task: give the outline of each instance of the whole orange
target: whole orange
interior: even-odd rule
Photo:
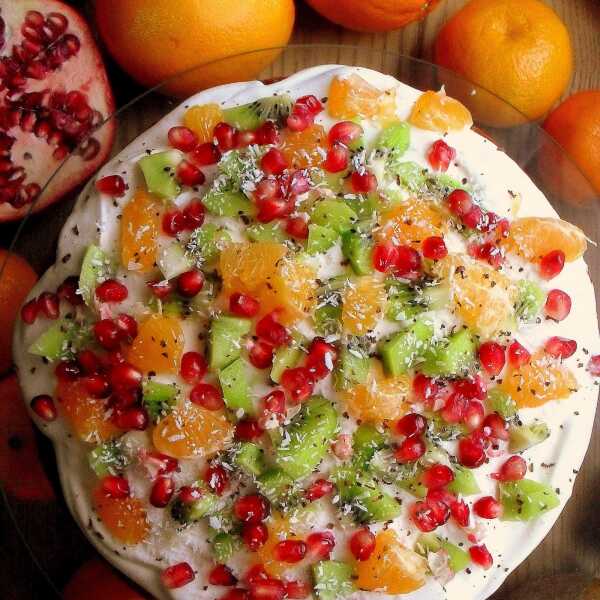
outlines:
[[[12,342],[13,326],[19,312],[21,304],[37,280],[37,275],[26,260],[15,254],[9,254],[5,249],[0,249],[0,374],[4,373],[12,366]]]
[[[439,0],[347,0],[343,2],[339,0],[306,0],[309,5],[322,15],[333,22],[349,29],[368,32],[379,32],[388,31],[400,28],[411,22],[421,20],[432,10]]]
[[[235,81],[243,81],[253,78],[277,57],[278,51],[259,52],[203,67],[199,66],[215,60],[257,50],[275,48],[287,45],[294,23],[295,9],[293,0],[173,0],[97,0],[95,7],[96,19],[101,36],[108,50],[125,71],[145,86],[153,86],[176,75],[162,90],[166,93],[182,96],[187,96],[201,89]],[[190,72],[179,77],[185,70]]]
[[[443,26],[435,42],[434,57],[436,63],[453,71],[505,100],[531,120],[541,118],[562,95],[571,79],[573,56],[569,34],[564,24],[552,9],[539,0],[471,0]],[[483,93],[471,97],[467,104],[477,118],[490,125],[503,126],[512,125],[524,119],[510,109],[502,110],[490,96]],[[449,93],[465,96],[467,90],[456,91],[460,86],[449,85]]]

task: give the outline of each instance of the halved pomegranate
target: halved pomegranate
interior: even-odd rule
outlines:
[[[25,0],[4,3],[0,15],[0,221],[15,220],[24,216],[35,200],[34,210],[38,211],[57,200],[92,174],[107,158],[114,138],[115,123],[111,121],[94,131],[99,124],[114,111],[114,101],[102,60],[88,25],[74,9],[57,0]],[[67,155],[77,148],[75,154],[44,190],[44,185]]]

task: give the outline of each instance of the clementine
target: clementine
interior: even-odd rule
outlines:
[[[257,50],[279,48],[288,42],[294,24],[295,12],[293,0],[186,0],[96,0],[95,13],[99,31],[109,51],[124,70],[143,85],[154,86],[168,78],[186,71],[185,75],[175,77],[162,88],[165,93],[181,96],[188,96],[201,89],[225,83],[251,79],[275,59],[279,52],[274,50],[250,54],[203,67],[198,66],[220,59]]]
[[[569,34],[564,24],[552,9],[539,0],[472,0],[452,17],[439,32],[434,48],[434,58],[436,63],[451,70],[508,102],[528,119],[535,120],[545,115],[566,89],[572,73],[573,55]],[[493,96],[482,91],[474,95],[468,87],[450,79],[446,83],[449,93],[464,100],[477,118],[492,126],[510,126],[523,121],[523,117],[509,107],[503,106]]]
[[[307,0],[308,4],[322,15],[333,22],[349,29],[368,32],[379,32],[388,31],[400,28],[414,21],[422,20],[435,6],[440,0],[347,0],[343,3],[338,0]]]

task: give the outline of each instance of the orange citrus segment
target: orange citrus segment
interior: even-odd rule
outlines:
[[[324,129],[321,125],[312,125],[305,130],[297,132],[292,131],[287,128],[283,130],[282,134],[281,150],[289,165],[297,169],[302,169],[312,167],[318,167],[323,161],[326,155],[327,135]]]
[[[335,77],[330,85],[327,104],[327,109],[330,116],[340,119],[351,119],[356,117],[373,118],[383,121],[396,120],[396,95],[395,90],[387,90],[383,91],[375,87],[355,73],[345,77]]]
[[[184,458],[209,456],[223,449],[233,438],[234,427],[227,419],[223,411],[210,411],[188,402],[178,408],[157,423],[152,434],[154,446],[161,452],[177,458]]]
[[[267,524],[269,535],[266,543],[257,550],[256,554],[259,564],[262,564],[267,572],[272,576],[279,577],[289,569],[289,564],[274,559],[273,554],[274,548],[280,541],[287,540],[296,540],[301,539],[295,532],[302,528],[300,523],[291,524],[289,520],[276,513]]]
[[[121,262],[127,270],[145,272],[154,268],[157,249],[157,240],[160,230],[160,214],[161,204],[153,196],[142,190],[138,190],[123,210],[121,221]]]
[[[57,396],[61,410],[74,432],[81,440],[92,443],[99,443],[117,436],[122,432],[110,421],[105,400],[90,398],[82,381],[64,382],[59,380],[57,387]]]
[[[388,529],[377,534],[375,550],[366,561],[358,561],[355,568],[357,577],[356,584],[361,589],[371,591],[382,591],[388,594],[405,594],[415,591],[424,585],[427,571],[427,563],[425,559],[413,551],[403,546],[394,530]]]
[[[141,501],[137,498],[132,497],[121,499],[107,496],[99,485],[93,492],[93,504],[97,515],[116,540],[127,545],[134,545],[139,543],[147,537],[150,530],[146,512]]]
[[[407,402],[411,386],[410,379],[406,376],[387,377],[380,362],[373,359],[371,368],[365,384],[360,384],[343,393],[343,399],[350,414],[357,419],[364,421],[379,423],[397,419],[407,412]]]
[[[558,218],[546,217],[523,217],[515,220],[511,223],[509,235],[503,242],[507,250],[515,253],[530,261],[538,260],[553,250],[563,250],[567,261],[573,261],[582,256],[587,246],[585,235],[578,227]]]
[[[575,377],[570,370],[556,359],[541,350],[534,354],[530,362],[516,369],[510,369],[502,381],[501,388],[511,396],[520,408],[529,407],[536,407],[553,400],[567,399],[578,387]]]
[[[448,96],[443,92],[426,91],[419,97],[414,106],[409,117],[409,122],[413,125],[422,129],[443,132],[458,130],[471,127],[473,123],[472,117],[468,109],[458,101]]]
[[[387,299],[384,283],[380,277],[369,275],[360,277],[349,283],[343,293],[342,322],[344,331],[354,335],[365,335],[376,326],[382,317]]]
[[[180,360],[183,352],[184,339],[180,321],[177,317],[159,315],[153,315],[141,323],[137,335],[127,353],[127,360],[144,372],[167,373],[178,373]]]
[[[223,113],[218,104],[204,104],[190,107],[186,112],[183,119],[184,125],[196,133],[200,143],[213,142],[213,134],[215,126],[224,120]]]

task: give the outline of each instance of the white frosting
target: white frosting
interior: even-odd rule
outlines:
[[[283,81],[266,86],[259,82],[225,85],[191,97],[127,147],[101,170],[100,176],[121,173],[129,184],[129,193],[114,204],[112,199],[97,193],[91,182],[83,191],[59,238],[56,264],[47,271],[29,296],[34,297],[46,289],[54,289],[68,275],[78,274],[85,248],[93,242],[110,252],[118,248],[118,216],[142,178],[135,161],[148,149],[165,149],[168,128],[180,124],[187,106],[214,102],[230,107],[283,91],[297,97],[309,93],[326,97],[332,76],[356,72],[381,89],[397,87],[399,117],[405,118],[420,92],[385,75],[369,70],[337,66],[323,66],[305,70]],[[55,445],[62,486],[68,506],[87,537],[107,559],[159,599],[211,599],[222,594],[225,588],[206,587],[206,574],[213,564],[202,524],[177,531],[166,510],[148,507],[150,523],[161,526],[145,542],[128,548],[116,543],[91,511],[90,492],[97,480],[87,464],[87,447],[71,436],[61,419],[48,424],[35,420]],[[569,265],[550,285],[567,291],[573,299],[573,311],[562,323],[548,322],[519,332],[518,339],[528,348],[537,348],[551,334],[578,339],[579,350],[568,362],[581,384],[580,389],[567,400],[520,411],[525,422],[541,417],[551,427],[551,438],[525,453],[526,460],[535,467],[531,476],[560,490],[561,509],[569,498],[577,470],[581,464],[590,439],[598,391],[579,363],[587,364],[588,356],[581,352],[585,348],[592,354],[600,351],[594,293],[583,258]],[[553,209],[525,173],[490,141],[471,131],[449,133],[445,140],[459,152],[448,174],[459,179],[467,175],[488,209],[513,218],[513,200],[508,190],[522,195],[519,216],[557,216]],[[401,596],[410,600],[483,599],[494,593],[510,572],[541,542],[561,512],[557,508],[533,523],[496,522],[474,525],[494,557],[494,567],[487,572],[473,566],[470,573],[461,572],[443,586],[431,577],[427,585],[413,594]],[[15,329],[14,352],[26,401],[38,394],[53,392],[53,368],[27,352],[27,347],[48,325],[41,320],[27,327],[20,320]],[[194,582],[178,590],[164,590],[158,575],[166,566],[185,560],[199,572]],[[425,150],[440,134],[411,128],[411,148],[403,158],[426,165]],[[134,496],[147,497],[151,483],[139,465],[126,471]],[[486,475],[498,469],[497,459],[475,472],[484,495],[493,494],[497,485]],[[191,482],[198,474],[198,462],[181,461],[182,471],[175,476],[176,485]],[[410,547],[418,532],[402,516],[392,526]],[[127,447],[132,452],[149,444],[147,432],[126,434]],[[339,264],[339,248],[333,248],[321,262],[321,274],[334,275],[331,265]],[[332,557],[344,559],[347,533],[336,527],[337,546]],[[449,523],[440,532],[452,539],[466,541],[458,529]],[[328,509],[314,514],[315,524],[322,527],[333,519]],[[352,598],[368,600],[387,597],[378,593],[356,592]],[[328,381],[322,382],[321,391],[331,396],[335,394]],[[524,277],[513,260],[514,274],[514,279]],[[448,244],[459,248],[462,240],[448,238]],[[187,192],[176,201],[184,204],[193,194]],[[331,122],[327,117],[319,117],[326,125]],[[239,568],[245,566],[242,552]],[[187,344],[196,336],[186,335]],[[131,286],[135,275],[126,281]]]

